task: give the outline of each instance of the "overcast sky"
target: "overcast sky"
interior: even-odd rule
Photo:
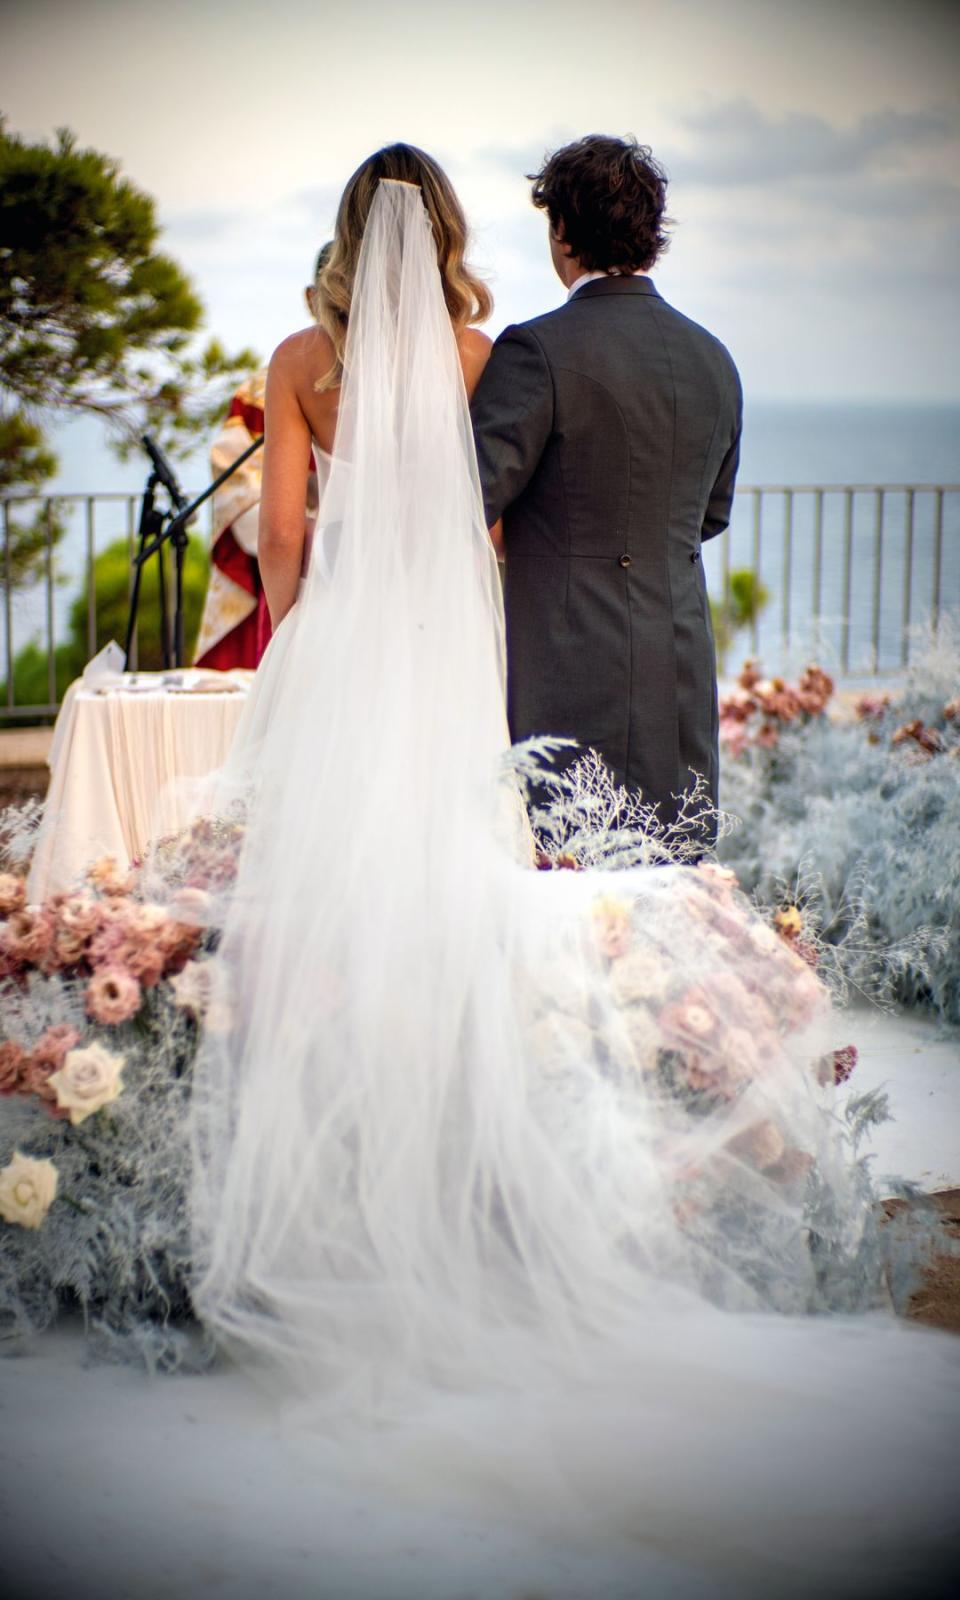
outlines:
[[[43,138],[65,123],[86,143],[117,157],[129,177],[156,197],[167,247],[195,279],[207,306],[209,328],[233,344],[251,343],[265,354],[303,319],[301,295],[317,248],[330,233],[337,196],[357,162],[384,142],[404,138],[433,152],[450,171],[472,222],[475,264],[490,278],[497,302],[490,332],[559,303],[562,293],[547,260],[544,219],[530,207],[525,173],[548,149],[587,131],[632,132],[651,145],[671,176],[672,247],[655,272],[661,293],[728,343],[752,398],[958,400],[960,389],[960,4],[913,0],[570,0],[479,3],[363,0],[0,0],[0,104],[15,132]]]

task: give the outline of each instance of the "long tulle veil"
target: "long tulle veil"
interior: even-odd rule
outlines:
[[[770,1590],[857,1550],[885,1573],[903,1541],[939,1530],[955,1452],[944,1394],[956,1375],[955,1351],[874,1316],[809,1317],[810,1310],[861,1310],[871,1297],[867,1204],[814,1064],[834,1044],[828,1007],[812,975],[712,879],[691,869],[539,874],[518,862],[510,796],[496,781],[505,732],[501,592],[481,508],[465,391],[421,192],[409,184],[381,183],[367,222],[350,318],[336,447],[305,590],[268,650],[219,799],[243,793],[246,831],[193,1093],[195,1298],[202,1317],[236,1353],[274,1372],[302,1406],[359,1422],[389,1412],[414,1416],[393,1457],[400,1478],[417,1456],[434,1483],[471,1482],[553,1518],[585,1518],[736,1579],[744,1552],[771,1551]]]
[[[506,743],[502,605],[495,558],[485,529],[463,379],[421,192],[407,183],[382,182],[370,211],[355,284],[332,470],[319,512],[315,547],[336,558],[312,563],[300,599],[268,652],[219,797],[221,808],[239,792],[247,809],[247,840],[219,964],[231,1026],[220,1036],[209,1029],[195,1085],[197,1300],[214,1324],[256,1346],[325,1348],[328,1376],[363,1352],[365,1320],[399,1345],[406,1334],[381,1304],[436,1247],[452,1220],[428,1160],[417,1167],[416,1142],[435,1139],[453,1110],[435,1097],[470,1019],[464,1004],[473,987],[473,882],[483,874],[482,850],[509,827],[509,813],[494,779]],[[357,1302],[327,1323],[323,1306],[351,1283]]]

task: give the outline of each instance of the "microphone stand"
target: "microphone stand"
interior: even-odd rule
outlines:
[[[140,546],[134,561],[135,569],[125,645],[125,669],[129,670],[139,607],[141,576],[145,563],[169,542],[174,551],[175,563],[173,635],[171,655],[162,553],[160,557],[159,589],[164,666],[182,667],[184,663],[184,627],[183,580],[184,560],[189,541],[186,529],[198,509],[248,459],[263,445],[262,434],[192,502],[187,503],[168,464],[149,436],[144,436],[143,442],[154,464],[143,495],[139,531]],[[165,487],[177,509],[174,516],[155,507],[155,489],[161,484]]]

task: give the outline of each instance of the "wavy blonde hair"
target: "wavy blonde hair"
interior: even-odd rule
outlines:
[[[455,331],[486,319],[494,307],[489,289],[465,264],[468,231],[464,213],[451,183],[439,165],[421,149],[400,143],[382,148],[364,162],[350,178],[340,199],[331,251],[316,280],[313,307],[317,323],[330,337],[336,354],[333,366],[314,386],[321,392],[337,385],[341,380],[353,286],[366,222],[380,180],[387,179],[414,184],[420,188],[435,240],[445,302]]]

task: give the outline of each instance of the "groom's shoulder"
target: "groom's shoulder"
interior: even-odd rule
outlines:
[[[709,351],[719,363],[728,367],[736,375],[736,368],[732,355],[726,346],[713,332],[680,311],[660,296],[659,303],[672,325],[683,335],[700,346],[705,351]]]
[[[548,359],[554,349],[578,338],[580,313],[584,305],[596,305],[595,301],[582,302],[575,298],[537,316],[509,326],[500,335],[496,343],[508,342],[538,347]],[[735,363],[728,349],[716,335],[680,311],[659,294],[641,297],[646,310],[653,309],[657,317],[659,337],[666,331],[664,325],[682,339],[697,344],[719,364],[736,373]],[[609,336],[612,341],[621,342],[625,334],[629,337],[629,323],[634,321],[633,313],[637,308],[640,297],[624,296],[616,299],[621,313],[611,320]],[[592,319],[590,330],[590,342],[595,344],[599,328]],[[637,322],[637,336],[642,338],[649,325],[644,317],[644,323]],[[604,303],[609,309],[612,300],[606,298]]]

